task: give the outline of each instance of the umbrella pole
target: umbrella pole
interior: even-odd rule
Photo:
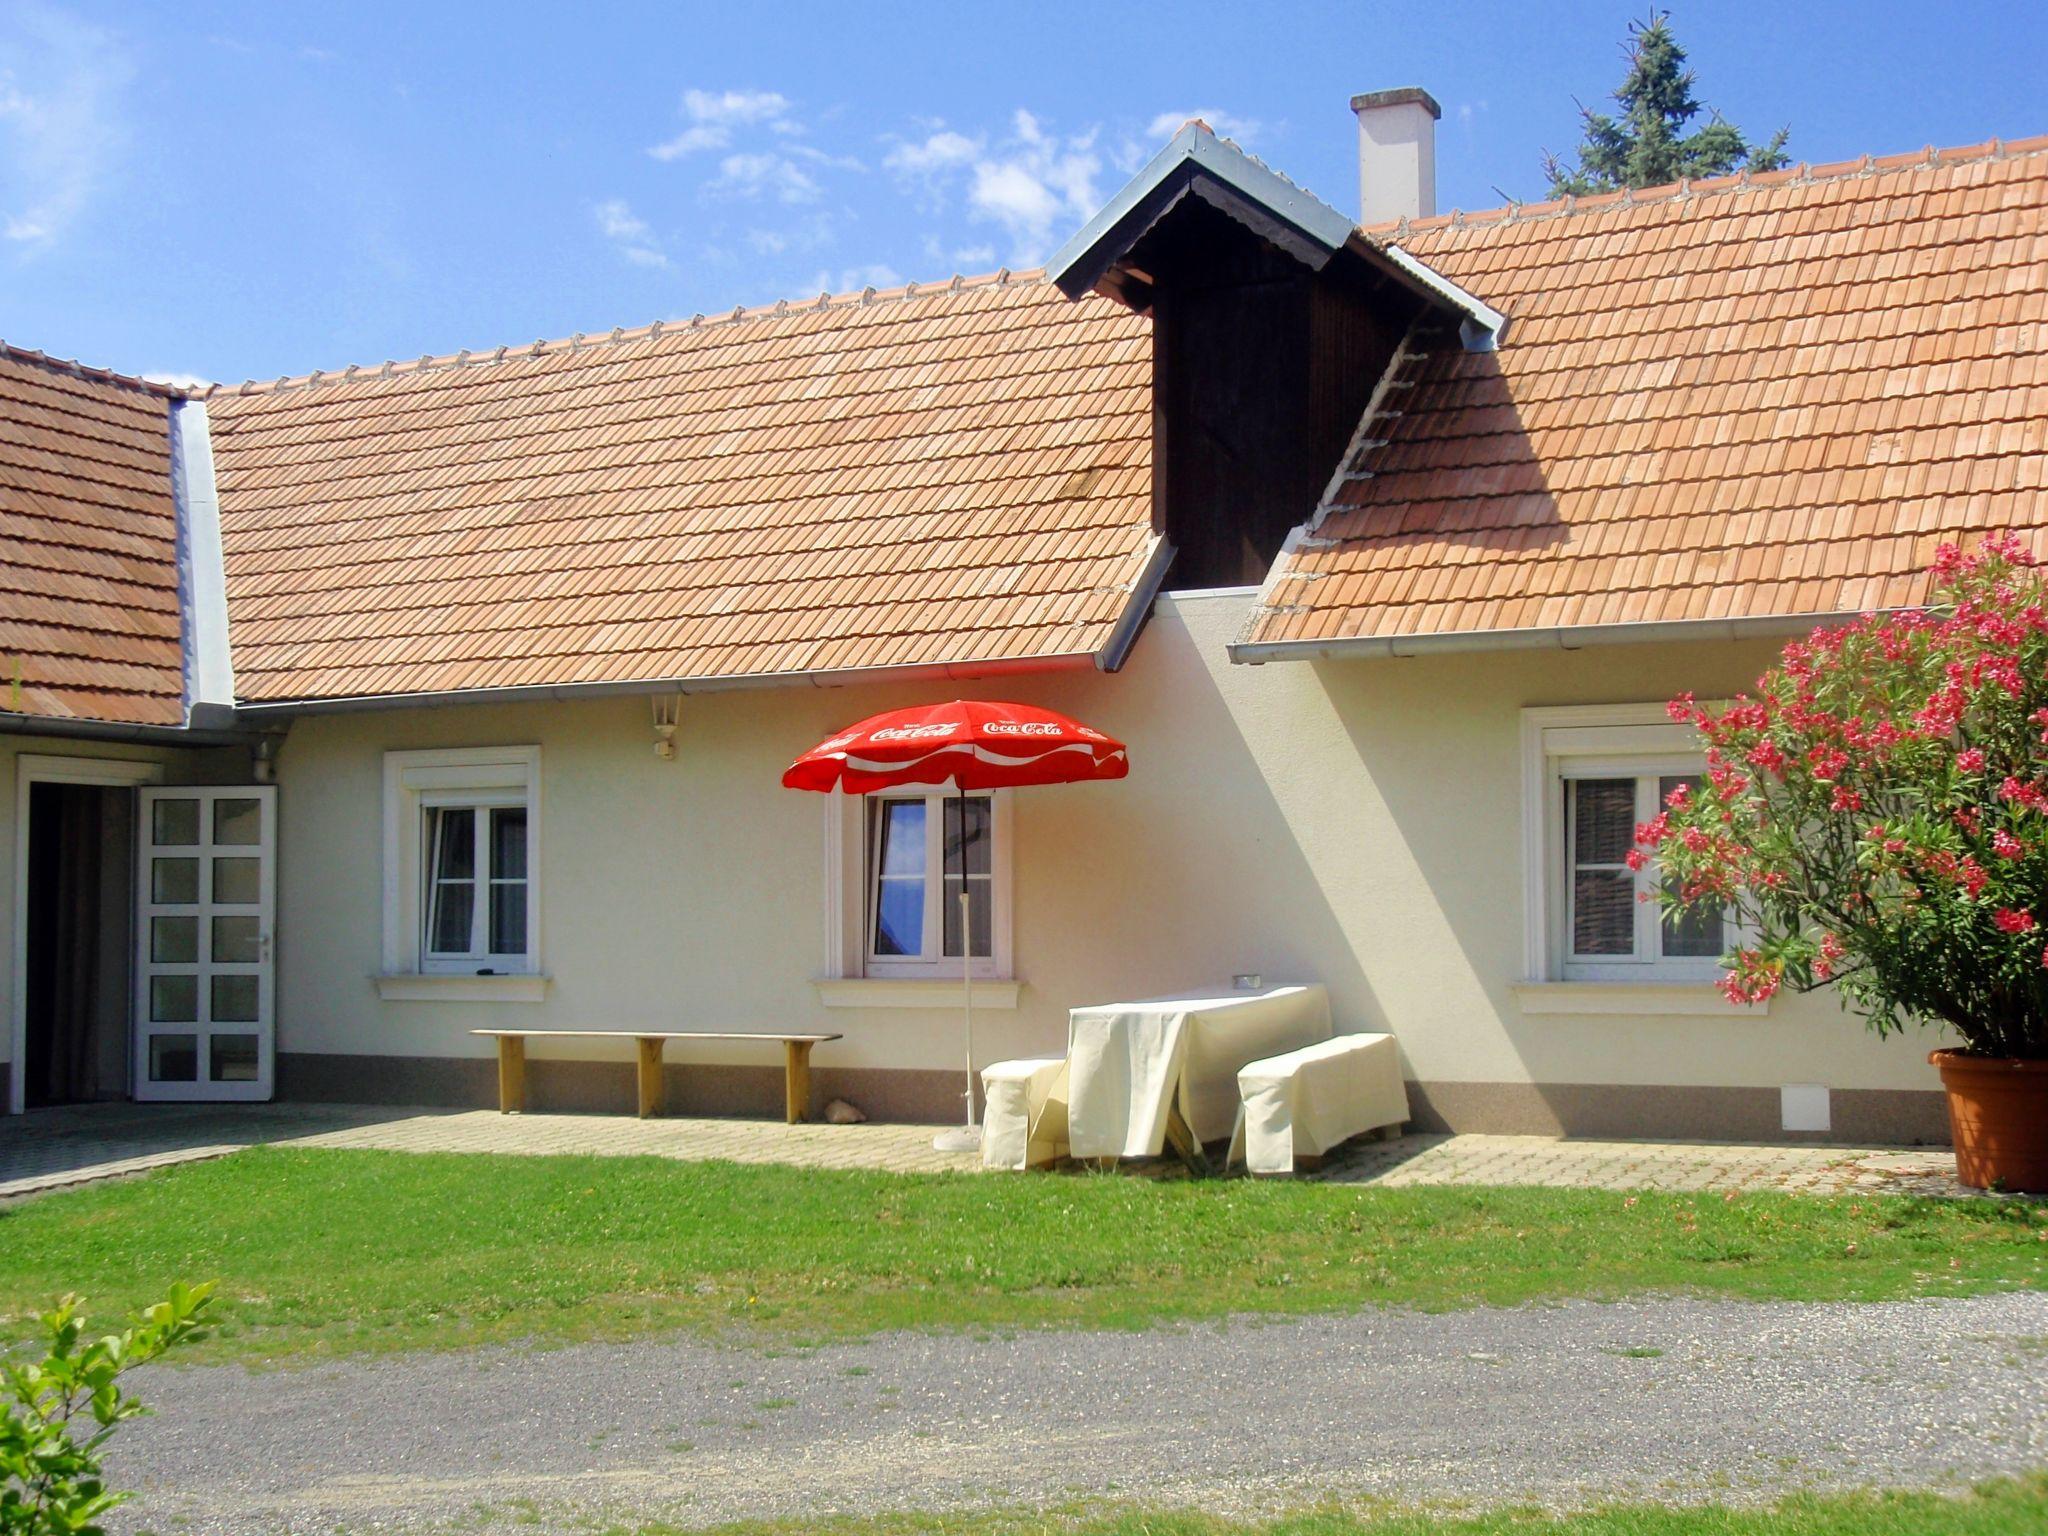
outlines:
[[[960,891],[959,901],[963,975],[963,1011],[966,1059],[966,1080],[964,1125],[958,1129],[944,1132],[933,1139],[937,1150],[963,1152],[977,1151],[982,1137],[976,1123],[974,1093],[974,1044],[972,1006],[972,974],[971,909],[966,854],[967,820],[965,808],[966,797],[963,789],[956,798],[958,806]]]

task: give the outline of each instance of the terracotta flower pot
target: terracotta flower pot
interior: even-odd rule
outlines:
[[[2030,1193],[2048,1193],[2048,1061],[1982,1057],[1947,1049],[1931,1052],[1929,1060],[1938,1067],[1946,1092],[1959,1177],[1964,1186]]]

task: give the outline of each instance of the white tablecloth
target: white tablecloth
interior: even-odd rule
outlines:
[[[1164,1151],[1168,1115],[1175,1102],[1199,1141],[1221,1140],[1231,1134],[1240,1100],[1236,1074],[1245,1064],[1327,1039],[1332,1033],[1327,994],[1321,984],[1273,986],[1253,992],[1214,991],[1075,1009],[1070,1013],[1068,1135],[1073,1157],[1156,1157]]]

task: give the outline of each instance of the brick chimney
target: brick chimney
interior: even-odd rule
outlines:
[[[1361,224],[1371,225],[1403,218],[1429,217],[1436,213],[1434,128],[1442,112],[1437,102],[1422,88],[1406,87],[1355,95],[1350,102],[1359,124]]]

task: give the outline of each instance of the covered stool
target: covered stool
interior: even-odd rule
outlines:
[[[1020,1170],[1052,1163],[1067,1152],[1066,1059],[1062,1058],[1032,1058],[993,1063],[981,1070],[984,1101],[982,1159],[984,1168]]]
[[[1240,1106],[1227,1161],[1243,1157],[1251,1173],[1292,1173],[1297,1158],[1315,1158],[1364,1131],[1403,1124],[1410,1116],[1396,1040],[1391,1034],[1339,1034],[1329,1039],[1246,1065],[1238,1073]]]

